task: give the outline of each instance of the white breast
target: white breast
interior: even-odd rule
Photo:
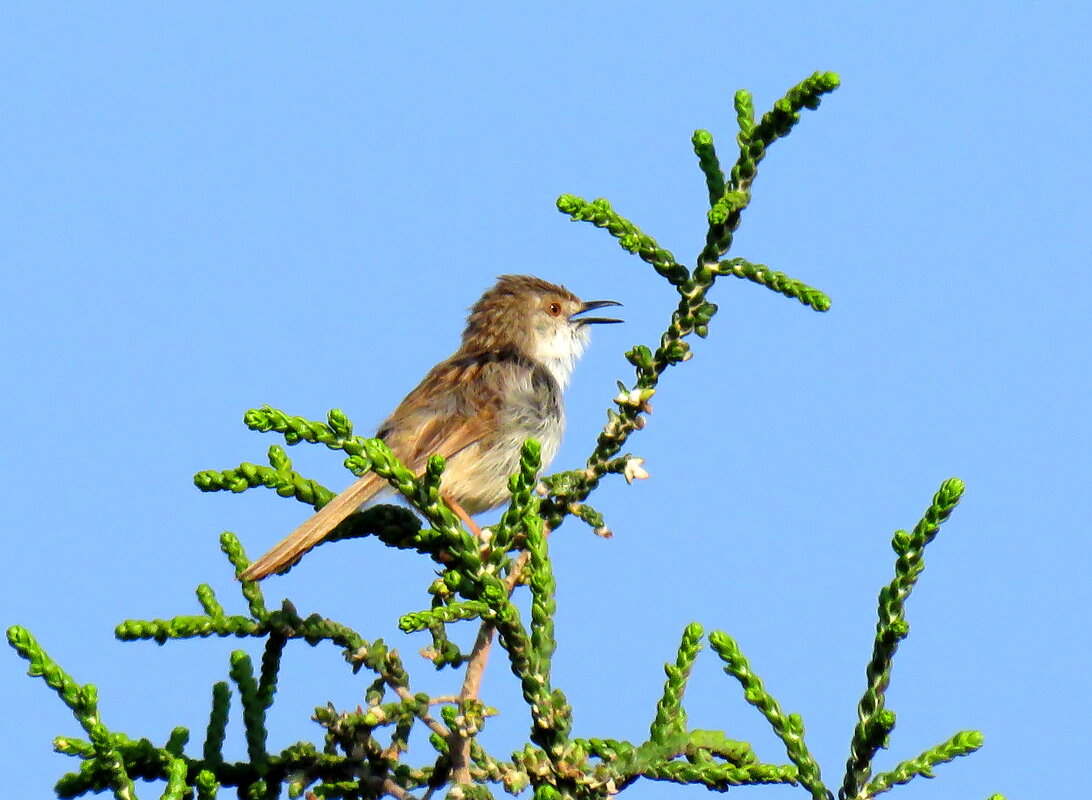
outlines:
[[[549,370],[562,391],[567,388],[576,360],[580,357],[587,345],[589,337],[586,327],[569,324],[557,325],[549,334],[538,337],[535,359]]]

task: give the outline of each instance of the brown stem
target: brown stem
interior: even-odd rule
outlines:
[[[388,778],[382,782],[382,790],[398,800],[418,800],[415,796],[396,783],[392,779]]]
[[[451,735],[451,731],[444,725],[429,714],[425,713],[418,716],[432,731],[445,738]],[[396,685],[393,680],[384,675],[388,684],[403,701],[416,700],[413,694],[407,687]]]
[[[477,699],[495,632],[495,626],[489,622],[483,622],[480,628],[470,656],[459,696],[460,703],[464,703],[468,700]],[[471,783],[470,766],[470,738],[462,736],[460,732],[454,729],[450,732],[449,741],[450,765],[453,775],[453,782],[460,784],[467,784]],[[514,590],[530,557],[529,552],[523,552],[517,559],[505,581],[507,592],[510,597]]]

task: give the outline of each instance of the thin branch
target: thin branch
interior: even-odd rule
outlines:
[[[445,725],[427,713],[417,715],[419,719],[428,726],[430,730],[445,738],[451,735],[451,731],[449,731]],[[414,701],[416,696],[407,688],[403,686],[395,685],[389,676],[384,675],[384,679],[399,697],[401,699],[405,701]],[[447,701],[452,703],[455,698],[436,698],[432,702],[436,704]]]
[[[384,792],[400,800],[418,800],[417,797],[396,783],[390,778],[386,778],[381,785]]]
[[[481,684],[495,634],[495,625],[490,622],[483,622],[480,628],[468,662],[462,687],[458,698],[460,703],[478,698]],[[448,735],[450,748],[450,764],[453,774],[453,782],[461,784],[471,783],[470,768],[470,738],[462,736],[458,731],[453,729]],[[526,566],[530,559],[530,553],[525,551],[516,560],[509,574],[504,580],[509,598],[519,581]]]

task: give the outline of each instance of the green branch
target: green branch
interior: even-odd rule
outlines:
[[[243,708],[244,729],[250,761],[260,770],[268,755],[266,748],[267,732],[265,726],[265,715],[266,707],[260,695],[258,683],[255,679],[251,659],[245,651],[237,650],[232,652],[230,676],[237,686]]]
[[[817,73],[789,90],[758,123],[754,122],[753,98],[748,91],[741,89],[735,95],[736,120],[739,131],[736,138],[739,149],[739,155],[723,191],[718,197],[710,196],[709,227],[706,238],[706,245],[698,259],[699,265],[713,263],[731,248],[733,232],[739,228],[742,211],[750,204],[751,188],[759,164],[774,141],[788,135],[800,119],[800,111],[805,108],[817,108],[823,95],[832,91],[840,85],[840,79],[833,73]],[[708,174],[704,161],[707,156],[704,152],[713,148],[712,137],[706,130],[695,133],[694,146],[704,173]]]
[[[686,733],[686,714],[682,707],[682,700],[693,665],[701,649],[701,643],[704,633],[702,627],[696,623],[692,623],[684,630],[675,664],[665,664],[664,670],[667,676],[663,695],[657,706],[657,712],[650,728],[650,738],[652,742],[663,743],[668,737]]]
[[[676,261],[670,252],[660,247],[654,239],[643,232],[633,223],[615,212],[608,200],[599,198],[590,202],[571,194],[560,195],[556,202],[558,210],[568,215],[574,221],[585,221],[606,230],[617,239],[623,249],[640,257],[674,285],[682,284],[688,277],[688,270]]]
[[[253,487],[264,486],[273,489],[281,496],[291,497],[317,508],[324,506],[334,497],[334,493],[314,481],[303,477],[291,469],[291,462],[281,447],[274,445],[269,448],[270,467],[244,462],[236,468],[222,471],[208,470],[197,473],[194,477],[194,483],[202,492],[227,491],[239,493]]]
[[[70,709],[82,728],[87,732],[94,758],[87,762],[89,768],[104,773],[107,784],[118,800],[135,800],[135,789],[121,756],[114,745],[113,735],[102,723],[99,717],[96,688],[92,685],[80,685],[49,657],[30,633],[20,626],[13,626],[6,631],[9,643],[20,655],[29,662],[28,675],[41,678],[51,688]]]
[[[475,601],[456,602],[429,610],[411,613],[401,617],[398,624],[400,629],[408,633],[426,629],[438,624],[445,624],[465,620],[488,618],[491,612],[489,607],[486,603]]]
[[[907,783],[913,778],[919,776],[926,778],[934,778],[933,767],[948,762],[976,751],[983,745],[983,735],[976,731],[963,731],[931,749],[924,752],[914,759],[903,762],[892,770],[875,776],[868,784],[864,792],[864,796],[871,797],[889,790],[894,785]]]
[[[828,800],[834,796],[825,786],[821,779],[819,766],[808,750],[803,738],[804,730],[801,718],[797,714],[784,715],[778,703],[766,690],[760,678],[752,672],[748,663],[734,640],[727,633],[716,631],[709,636],[710,645],[725,663],[725,672],[736,678],[744,689],[745,699],[761,711],[777,735],[784,743],[788,757],[798,770],[798,780],[811,794],[815,800]]]
[[[218,764],[223,762],[223,745],[226,738],[226,731],[229,717],[231,693],[229,685],[223,681],[219,681],[213,685],[211,711],[203,751],[203,759],[210,764]]]
[[[712,267],[720,274],[731,275],[754,282],[790,298],[796,299],[817,311],[824,312],[830,309],[831,302],[828,296],[819,290],[813,288],[782,273],[770,270],[766,265],[750,263],[739,257],[725,262],[720,262]]]
[[[872,657],[866,669],[867,687],[858,705],[858,722],[853,733],[840,798],[853,798],[868,781],[876,752],[886,745],[887,737],[894,725],[894,715],[885,709],[885,694],[890,681],[893,659],[900,641],[908,635],[909,627],[905,615],[905,604],[924,567],[924,549],[935,537],[960,500],[965,488],[961,480],[952,477],[942,484],[922,518],[911,533],[900,530],[895,533],[892,546],[898,556],[893,580],[880,591],[878,607],[878,619]]]
[[[562,195],[557,202],[558,209],[575,221],[585,221],[607,230],[623,248],[646,261],[677,290],[681,300],[655,350],[639,344],[626,355],[636,368],[636,386],[623,392],[626,399],[617,411],[608,410],[608,420],[584,469],[562,473],[543,479],[551,493],[543,505],[543,514],[552,530],[570,513],[589,519],[597,532],[609,534],[599,515],[583,503],[605,474],[612,471],[617,456],[632,433],[643,428],[650,409],[648,402],[666,368],[691,358],[690,345],[685,341],[692,333],[704,339],[718,307],[705,299],[719,274],[730,274],[751,280],[822,311],[830,307],[830,300],[821,292],[764,266],[737,259],[727,262],[718,261],[731,248],[733,232],[739,227],[742,211],[749,204],[751,187],[761,160],[772,143],[788,134],[799,120],[801,109],[818,107],[821,96],[836,89],[840,80],[832,73],[816,73],[791,89],[755,124],[751,95],[742,89],[735,97],[740,154],[726,179],[710,132],[697,130],[691,141],[705,179],[710,203],[706,241],[692,272],[677,262],[672,254],[629,220],[615,212],[608,201],[601,198],[590,202],[573,195]]]
[[[652,780],[665,781],[682,784],[699,784],[716,791],[726,791],[730,786],[765,784],[797,784],[796,766],[788,765],[759,764],[741,767],[717,763],[701,764],[673,761],[650,765],[642,775]]]

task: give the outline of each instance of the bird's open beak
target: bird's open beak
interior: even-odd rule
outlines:
[[[597,309],[610,306],[621,306],[622,304],[616,301],[605,300],[583,302],[581,309],[571,316],[570,320],[582,325],[591,324],[596,324],[619,323],[623,321],[619,319],[602,317],[578,317],[582,314]]]

